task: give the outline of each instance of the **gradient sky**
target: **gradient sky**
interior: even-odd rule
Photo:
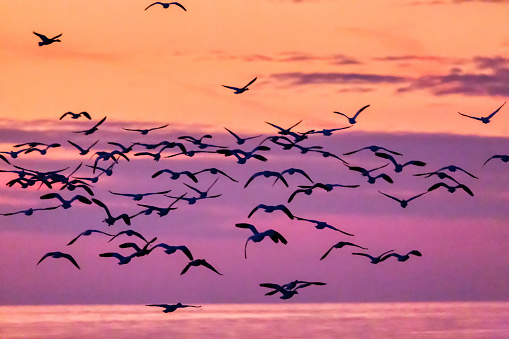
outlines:
[[[272,146],[265,163],[252,159],[243,165],[217,154],[154,160],[129,154],[130,162],[121,160],[112,177],[104,177],[93,187],[95,197],[107,203],[114,214],[139,212],[140,208],[130,199],[111,195],[108,191],[132,193],[169,189],[176,195],[186,192],[187,179],[151,178],[161,168],[196,171],[216,166],[240,181],[239,185],[221,177],[210,193],[223,195],[191,205],[183,204],[163,219],[155,215],[135,217],[131,228],[170,245],[188,245],[196,258],[204,258],[225,275],[221,276],[199,267],[179,276],[188,259],[179,253],[170,256],[158,251],[120,267],[113,258],[99,258],[99,252],[128,252],[117,245],[134,239],[126,238],[109,243],[101,235],[84,237],[71,246],[65,244],[85,229],[98,229],[114,233],[128,228],[120,222],[109,228],[102,221],[105,212],[95,205],[0,217],[0,304],[280,302],[277,296],[266,296],[260,282],[283,284],[293,280],[324,281],[328,285],[309,287],[288,302],[475,300],[509,300],[509,262],[504,255],[508,242],[509,165],[495,158],[483,167],[483,163],[494,154],[505,154],[509,148],[509,107],[504,106],[489,124],[460,116],[458,112],[476,116],[487,116],[505,102],[509,94],[509,36],[506,29],[509,1],[341,1],[323,0],[301,1],[267,0],[181,2],[186,12],[175,6],[165,9],[138,1],[20,1],[0,2],[0,76],[0,151],[13,151],[13,145],[29,141],[58,142],[63,146],[42,155],[31,153],[9,160],[13,164],[33,169],[53,170],[92,162],[89,155],[82,157],[65,140],[87,146],[100,139],[93,151],[116,149],[108,141],[124,143],[176,140],[178,136],[213,134],[210,143],[237,148],[224,126],[243,136],[277,134],[267,121],[286,128],[302,120],[296,131],[349,126],[347,119],[332,112],[351,114],[370,103],[353,127],[330,136],[312,135],[303,145],[318,145],[337,155],[367,146],[380,145],[402,153],[401,161],[421,160],[427,163],[425,168],[409,167],[397,174],[390,165],[383,169],[396,182],[371,184],[337,160]],[[298,196],[290,203],[285,202],[291,193],[306,181],[296,175],[288,178],[290,188],[260,177],[244,190],[248,178],[258,170],[283,170],[292,166],[304,169],[317,182],[361,185],[355,189],[341,189]],[[449,173],[473,190],[475,197],[439,189],[411,202],[406,210],[376,191],[406,198],[424,192],[439,179],[412,176],[453,164],[479,176],[478,180],[459,173]],[[50,190],[0,186],[0,214],[35,207],[55,206],[55,202],[38,199]],[[352,256],[350,248],[336,249],[323,261],[318,259],[339,240],[354,242],[369,248],[368,253],[421,251],[424,256],[401,263],[391,260],[373,266],[366,258]],[[258,203],[286,204],[296,216],[325,221],[356,236],[349,237],[274,213],[247,215]],[[244,259],[243,248],[250,231],[233,227],[238,222],[251,222],[261,231],[273,227],[288,239],[287,246],[266,241],[248,244],[248,260]],[[366,150],[343,158],[352,165],[373,168],[387,163]],[[80,271],[64,260],[47,259],[37,266],[38,259],[51,250],[71,253],[81,265]],[[51,37],[62,33],[61,42],[39,48],[34,31]],[[67,111],[91,113],[93,121],[58,119]],[[168,127],[144,136],[121,129],[154,127],[169,123]],[[241,86],[258,77],[247,92],[237,96],[220,85]],[[70,132],[89,128],[106,115],[107,119],[95,134],[87,136]],[[172,200],[154,195],[141,202],[158,206],[168,205]],[[196,186],[205,190],[216,178],[202,173]],[[11,173],[0,173],[3,184],[16,177]],[[250,149],[260,142],[255,139],[238,148]],[[78,174],[91,177],[91,170],[81,168]],[[68,198],[77,192],[60,191]],[[13,169],[4,162],[0,169]]]

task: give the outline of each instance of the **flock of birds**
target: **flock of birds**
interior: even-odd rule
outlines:
[[[207,134],[200,137],[184,135],[172,141],[164,140],[154,143],[132,142],[129,146],[109,140],[110,150],[93,150],[100,140],[92,140],[86,145],[80,145],[75,141],[67,140],[77,158],[91,154],[94,159],[89,165],[81,163],[67,174],[69,167],[51,171],[24,168],[15,164],[16,158],[34,152],[44,155],[51,149],[63,147],[60,142],[44,143],[34,141],[13,145],[13,150],[0,152],[0,158],[9,168],[0,171],[14,175],[5,185],[25,189],[34,186],[52,191],[39,196],[41,200],[56,202],[53,206],[1,213],[4,217],[22,213],[29,216],[44,210],[69,209],[76,204],[95,205],[104,211],[106,225],[111,226],[120,223],[130,227],[132,219],[153,214],[163,217],[176,210],[183,202],[192,205],[202,200],[219,198],[223,195],[210,193],[219,179],[240,182],[220,169],[213,167],[194,172],[188,171],[177,171],[163,167],[152,175],[152,179],[162,175],[172,180],[190,180],[195,184],[200,181],[198,177],[206,174],[218,177],[204,190],[187,183],[182,183],[188,190],[182,194],[171,195],[169,189],[154,192],[130,193],[108,191],[112,195],[129,198],[136,202],[139,211],[131,215],[124,213],[114,216],[106,203],[94,197],[95,184],[114,174],[114,168],[120,164],[130,162],[132,156],[171,163],[173,157],[191,157],[203,153],[234,158],[240,166],[252,161],[268,162],[266,155],[273,147],[285,151],[296,150],[302,154],[313,154],[336,160],[338,164],[353,172],[358,172],[371,185],[380,180],[393,184],[394,180],[390,175],[380,171],[390,165],[396,175],[410,167],[425,167],[426,163],[419,160],[400,162],[401,153],[381,146],[371,145],[339,155],[328,152],[319,145],[306,145],[307,141],[318,135],[327,137],[353,126],[359,117],[370,105],[364,105],[352,117],[340,112],[333,112],[345,117],[350,125],[346,127],[319,130],[299,131],[294,130],[302,120],[286,128],[267,122],[277,132],[260,140],[262,135],[242,137],[225,127],[226,132],[233,137],[234,146],[218,145],[211,143],[212,135]],[[287,206],[295,199],[321,191],[330,192],[337,189],[356,189],[359,185],[317,182],[301,168],[289,168],[280,172],[268,170],[253,173],[244,184],[245,189],[255,181],[271,179],[273,185],[283,185],[289,187],[288,177],[295,175],[306,182],[291,193],[285,203],[276,205],[259,204],[250,211],[246,218],[250,218],[256,213],[282,213],[290,219],[311,223],[318,230],[327,229],[352,237],[351,233],[331,225],[325,221],[296,216]],[[68,242],[69,247],[84,237],[99,235],[109,238],[108,242],[127,237],[136,240],[120,244],[118,248],[130,251],[126,253],[108,252],[98,254],[103,258],[114,258],[119,265],[125,265],[156,250],[170,255],[180,251],[189,261],[179,274],[184,275],[191,267],[202,267],[220,275],[219,271],[204,258],[196,259],[186,245],[170,245],[162,242],[156,244],[157,238],[148,239],[132,229],[112,232],[106,230],[91,229],[85,230]],[[475,175],[455,165],[448,165],[436,170],[413,175],[420,177],[435,177],[443,181],[436,182],[425,191],[410,197],[400,198],[378,190],[380,195],[396,202],[403,208],[416,199],[437,189],[445,189],[452,193],[460,190],[473,197],[473,191],[450,174],[459,172],[476,179]],[[369,258],[371,264],[379,264],[387,260],[407,261],[413,256],[418,257],[423,256],[419,250],[412,250],[402,254],[389,250],[379,255],[369,254],[367,248],[353,242],[341,240],[327,249],[319,260],[325,260],[334,249],[356,248],[352,255]],[[236,223],[235,227],[249,231],[244,247],[244,256],[247,260],[247,247],[250,242],[257,243],[269,238],[275,243],[287,244],[285,237],[275,229],[259,231],[255,225],[248,223]],[[260,287],[272,289],[266,295],[280,294],[281,299],[291,299],[300,289],[311,286],[324,286],[325,282],[296,280],[282,285],[274,283],[260,283]],[[359,152],[372,152],[375,157],[385,159],[387,163],[371,169],[352,165],[343,158]],[[71,254],[56,251],[47,253],[38,261],[37,265],[49,258],[66,259],[80,270],[79,264]],[[156,206],[138,202],[148,196],[162,196],[171,201],[163,206]],[[106,121],[106,115],[87,129],[72,132],[88,136],[96,133]],[[88,112],[67,112],[60,119],[94,120]],[[169,124],[145,129],[122,128],[127,132],[138,133],[143,136],[166,128]],[[162,307],[166,313],[182,308],[201,306],[173,304],[150,304],[145,306]],[[242,87],[221,85],[239,94],[246,92],[257,79],[256,77]],[[60,40],[61,34],[51,38],[34,32],[41,39],[39,46],[49,45]],[[504,105],[485,117],[477,117],[459,113],[463,116],[480,121],[486,125]],[[164,3],[156,2],[149,5],[145,10],[157,5],[167,8],[171,5],[186,10],[179,2]],[[509,155],[492,155],[484,165],[494,158],[508,163]],[[253,145],[245,149],[238,148],[248,143]],[[82,193],[69,196],[74,190]],[[79,170],[88,173],[77,176]]]

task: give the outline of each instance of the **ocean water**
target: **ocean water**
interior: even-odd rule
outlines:
[[[172,313],[163,313],[160,308],[140,305],[81,305],[37,306],[0,306],[0,338],[160,338],[364,338],[509,338],[509,302],[455,302],[451,303],[382,303],[260,304],[208,304],[198,308],[179,309]]]

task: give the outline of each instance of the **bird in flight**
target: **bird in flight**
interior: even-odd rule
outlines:
[[[53,206],[55,207],[39,208],[30,208],[26,210],[8,213],[1,213],[0,215],[7,216],[18,214],[24,214],[28,216],[33,215],[34,211],[45,210],[50,210],[55,209],[61,207],[59,206]]]
[[[48,253],[47,253],[41,258],[37,264],[38,266],[45,258],[49,257],[58,258],[64,258],[68,260],[75,266],[79,269],[81,268],[79,266],[73,257],[69,254],[68,254],[61,252],[50,252]]]
[[[193,260],[188,263],[181,273],[181,275],[182,275],[187,272],[188,269],[192,266],[203,266],[211,270],[220,275],[223,275],[220,273],[211,265],[204,259],[195,259],[197,260]]]
[[[230,130],[225,127],[224,127],[226,131],[227,131],[236,139],[236,143],[239,145],[241,145],[245,143],[248,140],[260,137],[263,135],[259,135],[250,137],[242,138],[240,137],[236,134]]]
[[[155,2],[153,3],[144,9],[146,10],[152,6],[155,5],[160,5],[164,8],[166,9],[169,8],[170,5],[175,5],[181,8],[185,11],[187,10],[184,7],[184,6],[177,2],[164,3],[162,2]]]
[[[355,115],[352,117],[351,118],[344,114],[345,113],[337,112],[336,111],[333,113],[339,114],[345,116],[348,120],[350,124],[355,124],[357,122],[356,119],[359,114],[368,107],[371,105],[366,105],[357,111]]]
[[[34,31],[33,33],[39,37],[42,41],[38,42],[39,46],[48,45],[54,42],[61,42],[61,40],[57,39],[63,34],[60,34],[52,38],[49,38],[42,34],[37,33]]]
[[[477,120],[478,120],[485,124],[489,123],[491,118],[504,106],[506,102],[504,102],[499,108],[489,115],[485,117],[477,117],[471,116],[458,112],[460,115],[471,118]]]
[[[390,250],[388,251],[383,253],[377,257],[374,257],[368,254],[364,253],[352,253],[352,255],[357,255],[364,256],[370,258],[372,264],[377,264],[382,261],[382,257],[388,253],[392,252],[395,250]]]
[[[142,135],[146,135],[151,131],[164,128],[168,126],[170,124],[167,124],[162,126],[146,129],[133,129],[123,128],[124,130],[131,131],[140,132]]]
[[[406,208],[407,207],[409,202],[429,192],[427,191],[410,198],[406,200],[397,198],[384,193],[380,191],[377,191],[380,193],[390,198],[399,202],[402,208]]]
[[[300,281],[296,280],[296,281],[291,282],[282,286],[272,283],[263,283],[259,285],[262,287],[272,288],[273,290],[264,295],[272,295],[278,292],[282,292],[282,296],[279,298],[284,300],[289,299],[298,293],[297,289],[307,287],[313,285],[317,285],[321,286],[326,285],[326,283],[320,282],[312,282]]]
[[[179,302],[179,303],[173,305],[165,304],[150,304],[145,306],[159,307],[163,307],[164,308],[163,312],[166,313],[168,313],[173,312],[179,308],[188,308],[186,307],[200,308],[201,306],[188,305],[184,305]]]
[[[366,250],[368,249],[350,242],[339,241],[339,242],[331,247],[320,259],[321,260],[322,260],[335,248],[341,248],[345,246],[350,246],[357,247]]]
[[[245,257],[247,260],[247,245],[250,240],[254,242],[259,242],[263,240],[267,236],[271,238],[275,243],[281,242],[286,245],[287,241],[280,233],[272,229],[267,230],[263,232],[258,232],[255,226],[251,224],[245,223],[238,223],[234,226],[241,228],[249,229],[252,231],[253,235],[248,238],[245,244]]]
[[[248,84],[241,88],[231,86],[221,85],[224,87],[234,90],[234,94],[240,94],[250,89],[247,87],[256,81],[254,80],[257,80],[257,77],[255,77],[255,78],[248,83]]]
[[[271,213],[276,210],[279,210],[285,213],[289,218],[293,220],[294,218],[293,214],[290,211],[287,207],[281,204],[279,205],[271,206],[263,204],[260,204],[257,206],[249,213],[248,218],[250,218],[253,214],[255,212],[259,209],[263,209],[266,213]]]
[[[107,235],[112,237],[116,236],[102,231],[89,229],[81,233],[76,237],[70,241],[67,245],[67,246],[71,245],[75,242],[82,236],[89,236],[94,233],[98,233]]]
[[[485,162],[483,165],[483,168],[486,164],[487,163],[492,159],[497,159],[497,158],[504,162],[508,162],[509,160],[509,155],[494,155],[487,160]]]
[[[91,120],[91,117],[88,112],[87,112],[84,111],[79,113],[67,112],[62,115],[59,120],[62,120],[65,116],[70,115],[72,119],[77,119],[81,117],[82,115],[88,119],[89,120]]]
[[[387,259],[392,256],[396,257],[399,262],[403,262],[409,259],[410,254],[411,255],[420,256],[418,257],[422,256],[421,252],[420,252],[417,250],[413,250],[411,251],[405,255],[403,255],[395,253],[391,253],[384,256],[379,260],[382,261],[383,261]]]

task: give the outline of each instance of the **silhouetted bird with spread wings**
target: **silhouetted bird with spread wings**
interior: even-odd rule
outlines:
[[[263,232],[258,232],[255,226],[251,224],[245,223],[237,223],[235,226],[239,228],[249,229],[254,234],[248,238],[245,244],[245,257],[247,260],[247,245],[250,240],[254,242],[258,242],[262,241],[265,237],[269,237],[275,243],[281,242],[286,245],[287,241],[280,233],[272,229],[267,230]]]
[[[336,111],[333,113],[339,114],[345,116],[348,120],[350,124],[355,124],[357,122],[356,119],[360,113],[368,107],[371,105],[366,105],[357,111],[356,114],[352,117],[351,118],[344,114],[345,113],[337,112]]]
[[[247,87],[249,86],[257,80],[257,77],[255,77],[255,78],[248,83],[248,84],[241,88],[231,86],[221,85],[224,87],[234,90],[234,94],[240,94],[250,89]]]
[[[36,33],[34,30],[33,34],[37,35],[42,41],[38,42],[39,47],[40,46],[47,45],[51,44],[55,42],[61,42],[61,40],[57,39],[63,34],[60,34],[52,38],[48,38],[48,37],[42,34]]]
[[[504,106],[506,102],[504,102],[499,108],[489,115],[485,117],[477,117],[471,116],[458,112],[460,115],[471,118],[477,120],[478,120],[485,124],[489,123],[491,118]]]
[[[187,10],[184,7],[184,6],[177,2],[171,2],[167,3],[159,2],[155,2],[153,3],[144,9],[146,10],[152,6],[156,5],[160,5],[165,9],[169,8],[170,5],[175,5],[181,8],[185,11]]]
[[[200,308],[201,306],[188,305],[184,305],[179,302],[179,303],[173,305],[165,304],[150,304],[145,306],[157,307],[161,307],[164,308],[163,312],[166,313],[174,312],[176,310],[180,308],[186,308],[191,307],[196,308]]]

